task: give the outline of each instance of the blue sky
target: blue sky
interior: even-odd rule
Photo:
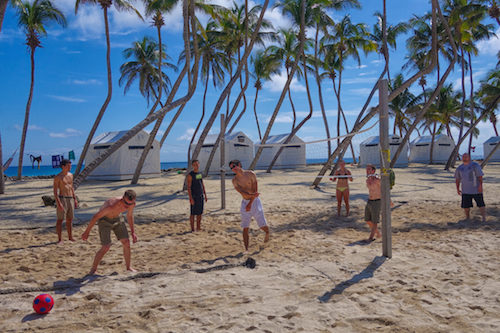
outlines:
[[[48,35],[41,39],[43,47],[35,51],[35,86],[25,149],[26,154],[43,155],[43,164],[49,164],[51,154],[66,154],[73,149],[78,157],[97,114],[106,96],[106,76],[104,24],[100,7],[83,5],[75,17],[73,0],[53,0],[53,4],[63,11],[68,21],[68,28],[52,25],[48,26]],[[0,131],[5,159],[19,146],[30,82],[30,61],[23,32],[18,28],[14,9],[8,6],[0,38],[0,90],[1,94],[0,119]],[[111,61],[113,73],[113,94],[111,102],[95,135],[108,131],[124,130],[132,127],[143,119],[149,110],[145,99],[139,92],[137,86],[132,86],[126,95],[118,84],[120,75],[119,67],[126,61],[121,52],[145,36],[156,38],[156,31],[150,24],[150,18],[143,22],[130,14],[117,12],[113,7],[110,12],[111,50]],[[351,126],[383,66],[382,60],[376,53],[362,58],[361,66],[349,60],[343,75],[342,104]],[[199,81],[198,90],[187,105],[161,150],[161,162],[185,161],[189,141],[201,114],[203,87]],[[286,77],[284,72],[265,84],[259,95],[257,111],[263,130],[276,104]],[[392,24],[408,20],[414,15],[420,15],[430,9],[430,4],[424,0],[387,0],[388,22]],[[473,59],[475,88],[479,86],[479,82],[497,61],[495,56],[500,48],[499,38],[479,43],[480,55]],[[181,10],[178,6],[167,18],[162,37],[173,62],[177,62],[178,55],[181,50]],[[326,138],[314,79],[310,77],[314,109],[313,118],[299,131],[299,136],[306,141]],[[382,10],[382,0],[361,0],[363,9],[348,11],[354,23],[365,22],[370,29],[375,22],[373,12]],[[236,129],[244,132],[258,142],[258,134],[253,115],[253,103],[255,92],[251,79],[247,93],[248,110]],[[330,81],[323,82],[323,93],[331,133],[335,133],[337,104]],[[298,113],[298,122],[309,112],[304,81],[293,80],[292,94]],[[271,134],[289,133],[291,126],[291,104],[285,99]],[[397,50],[391,53],[391,76],[399,73],[404,62],[406,35],[398,40]],[[476,153],[482,154],[482,142],[494,134],[490,123],[480,123],[481,136],[473,142],[477,146]],[[291,23],[270,5],[266,16],[276,26],[288,27]],[[207,109],[211,113],[221,91],[209,87]],[[457,90],[460,86],[460,71],[454,70],[449,79]],[[162,135],[174,113],[170,111],[161,127]],[[378,128],[359,136],[359,141],[377,133]],[[332,13],[334,19],[340,19],[345,13]],[[219,121],[215,122],[212,132],[218,133]],[[139,1],[134,4],[142,13],[143,6]],[[217,0],[218,4],[228,5],[233,2]],[[176,77],[176,72],[168,72],[173,81]],[[405,78],[413,73],[404,70]],[[29,165],[29,158],[24,158],[24,164]],[[419,87],[413,87],[417,94]],[[17,165],[17,157],[12,164]],[[232,97],[238,93],[233,90]]]

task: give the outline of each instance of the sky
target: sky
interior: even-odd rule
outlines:
[[[75,151],[77,159],[107,94],[106,50],[103,15],[99,6],[81,5],[76,16],[74,9],[74,0],[52,0],[53,4],[65,14],[68,24],[66,28],[53,24],[47,26],[47,35],[41,37],[42,47],[35,51],[35,85],[24,154],[43,155],[43,164],[50,164],[50,156]],[[12,7],[8,7],[0,34],[0,130],[4,161],[19,147],[30,84],[30,59],[23,31],[18,27],[16,13]],[[156,29],[152,27],[150,17],[142,21],[134,14],[118,12],[113,6],[109,13],[113,86],[112,99],[96,132],[96,136],[104,132],[126,130],[133,127],[145,117],[150,107],[134,83],[127,93],[119,86],[120,66],[128,60],[123,57],[123,50],[132,46],[133,42],[148,36],[156,39]],[[373,53],[361,58],[361,66],[351,59],[347,61],[343,74],[342,103],[350,128],[384,66],[382,58]],[[161,150],[160,157],[162,162],[187,161],[187,148],[202,111],[203,83],[199,81],[197,90],[176,123]],[[283,71],[264,84],[264,88],[259,93],[257,112],[262,130],[266,128],[270,117],[277,103],[287,74]],[[171,62],[175,64],[182,49],[182,14],[179,6],[166,15],[162,35]],[[414,15],[421,15],[430,10],[430,3],[425,0],[387,0],[388,24],[407,21]],[[478,43],[479,55],[473,59],[474,86],[479,88],[479,82],[496,63],[496,54],[500,48],[500,38]],[[330,13],[336,21],[348,13],[354,23],[366,23],[371,30],[375,22],[374,12],[382,10],[382,0],[361,0],[362,8]],[[312,84],[313,118],[299,131],[298,136],[306,142],[326,138],[315,84]],[[253,113],[254,90],[252,78],[247,91],[247,111],[235,130],[244,132],[256,143],[259,139]],[[392,77],[401,71],[405,78],[414,73],[401,69],[406,60],[405,35],[398,39],[397,49],[390,53],[390,70]],[[322,89],[331,134],[335,136],[337,105],[331,83],[324,80]],[[299,122],[309,111],[304,80],[294,80],[291,87]],[[293,123],[290,102],[286,98],[270,134],[288,133]],[[473,141],[476,155],[482,156],[482,143],[494,134],[491,123],[483,122],[478,126],[481,135]],[[272,7],[272,0],[265,16],[277,27],[290,27],[290,20]],[[209,86],[207,98],[207,112],[211,113],[222,90]],[[448,79],[456,89],[460,89],[460,73],[457,66]],[[356,136],[356,145],[370,136],[378,134],[378,125],[371,130]],[[163,135],[174,113],[169,112],[160,128],[159,139]],[[216,3],[229,7],[233,1],[217,0]],[[220,120],[214,123],[211,133],[218,133]],[[132,2],[140,12],[145,13],[141,2]],[[178,73],[166,71],[173,82]],[[185,83],[177,96],[183,95],[187,89]],[[30,165],[29,156],[25,155],[24,165]],[[311,151],[307,157],[322,157]],[[410,88],[418,94],[420,86]],[[496,33],[500,37],[500,29],[495,24]],[[232,101],[238,93],[233,88]],[[308,35],[313,36],[314,32],[308,29]],[[17,155],[12,165],[17,165]],[[146,127],[149,132],[153,125]],[[310,84],[315,80],[309,77]]]

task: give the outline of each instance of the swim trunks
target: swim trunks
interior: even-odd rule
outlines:
[[[380,220],[381,203],[381,199],[376,199],[374,200],[368,200],[368,201],[365,208],[365,221],[370,221],[376,224],[378,224]]]
[[[57,209],[57,220],[64,220],[66,217],[66,220],[72,220],[74,217],[74,200],[72,196],[64,196],[60,195],[59,197],[63,208],[61,211],[58,207]]]
[[[99,232],[101,243],[101,245],[111,245],[111,230],[114,232],[118,240],[125,239],[129,239],[128,231],[125,223],[120,217],[112,218],[112,219],[105,217],[99,219],[98,224]]]
[[[241,205],[240,211],[241,215],[241,228],[248,228],[250,224],[251,218],[254,217],[257,222],[258,226],[262,228],[267,225],[266,219],[265,219],[261,202],[259,197],[256,197],[252,203],[250,211],[246,211],[246,207],[250,200],[243,199]]]
[[[463,192],[462,197],[461,208],[469,208],[473,207],[473,201],[472,203],[473,198],[476,203],[477,207],[485,207],[484,199],[483,197],[483,193],[473,194],[464,194]]]
[[[203,195],[199,196],[193,196],[194,203],[195,204],[190,206],[190,211],[191,215],[202,215],[204,206],[204,199]]]

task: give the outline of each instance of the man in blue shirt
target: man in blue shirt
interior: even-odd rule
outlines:
[[[456,169],[455,174],[457,193],[462,196],[461,208],[464,208],[466,219],[470,219],[470,209],[473,205],[472,200],[474,199],[481,212],[483,222],[486,222],[486,211],[483,196],[483,173],[479,164],[475,162],[471,161],[470,155],[467,153],[463,153],[462,158],[463,164]],[[460,183],[462,186],[462,190],[460,190]]]

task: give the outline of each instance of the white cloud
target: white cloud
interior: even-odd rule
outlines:
[[[70,137],[77,136],[81,135],[81,132],[75,129],[69,128],[67,128],[64,132],[60,133],[50,132],[49,135],[50,137],[55,138],[65,138]]]
[[[44,128],[37,125],[28,125],[28,131],[42,131],[46,130]],[[15,123],[14,128],[17,130],[21,131],[23,127]]]
[[[46,95],[49,97],[58,100],[68,102],[82,103],[87,101],[85,99],[70,97],[64,96],[50,95]]]
[[[264,84],[264,88],[271,91],[272,92],[281,92],[283,89],[287,80],[287,76],[285,71],[284,73],[284,71],[279,74],[275,74],[271,76],[271,80],[265,82]],[[292,92],[305,92],[306,90],[305,86],[299,83],[297,79],[293,77],[291,84],[290,83],[290,88]]]
[[[194,133],[195,129],[193,128],[188,128],[183,135],[182,135],[175,140],[179,141],[190,141]]]
[[[484,40],[477,43],[477,46],[480,54],[492,55],[496,55],[500,49],[500,39],[498,36],[500,36],[500,28],[498,28],[495,32],[497,36],[492,37],[488,40]]]
[[[102,85],[102,82],[99,80],[95,79],[91,79],[83,80],[75,79],[70,81],[72,82],[70,83],[77,85]]]

